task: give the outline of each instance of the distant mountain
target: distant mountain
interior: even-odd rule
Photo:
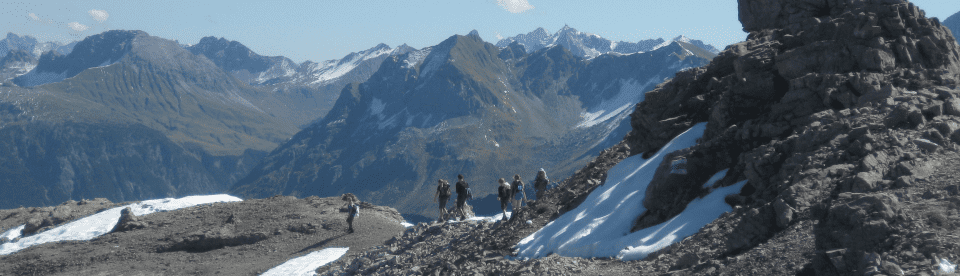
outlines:
[[[387,58],[366,82],[347,86],[328,115],[297,134],[266,157],[251,173],[236,184],[231,192],[249,197],[264,197],[279,194],[304,196],[311,195],[335,195],[352,192],[373,203],[392,206],[404,213],[434,216],[434,207],[429,198],[437,178],[451,179],[459,173],[465,174],[478,198],[493,193],[496,179],[519,173],[527,179],[539,168],[546,168],[556,180],[570,174],[602,150],[623,138],[630,126],[626,116],[649,89],[680,70],[707,64],[710,60],[695,53],[709,53],[688,43],[676,42],[646,53],[627,55],[604,55],[587,61],[563,47],[551,46],[528,54],[518,42],[501,48],[482,41],[478,35],[452,36],[438,45]]]
[[[948,27],[951,31],[952,34],[956,40],[960,43],[960,12],[958,12],[943,20],[942,25]]]
[[[215,63],[220,68],[229,72],[239,79],[251,85],[266,88],[274,93],[270,96],[285,104],[275,108],[278,115],[298,125],[305,125],[323,116],[332,106],[343,87],[352,82],[363,82],[378,69],[381,62],[388,56],[401,54],[414,50],[404,44],[394,50],[383,43],[367,50],[348,54],[343,59],[320,62],[306,61],[298,65],[288,58],[280,56],[267,57],[257,54],[239,42],[213,37],[203,37],[198,44],[185,47],[192,53],[205,56]]]
[[[53,51],[44,53],[34,69],[13,79],[14,86],[0,86],[0,145],[0,164],[4,164],[0,187],[19,187],[19,193],[0,193],[0,206],[9,208],[14,201],[28,206],[49,204],[71,199],[103,197],[116,201],[220,192],[246,173],[261,157],[294,134],[296,127],[278,116],[268,107],[283,106],[266,91],[251,86],[218,67],[207,58],[190,53],[173,41],[151,36],[141,31],[109,31],[88,37],[76,44],[75,50],[66,55]]]
[[[6,56],[10,52],[14,50],[22,50],[32,54],[35,59],[40,57],[44,53],[52,50],[63,55],[69,54],[77,42],[73,42],[65,45],[55,42],[48,42],[38,43],[36,39],[30,36],[19,36],[9,32],[4,39],[0,39],[0,57]]]
[[[37,64],[37,59],[33,57],[30,53],[20,49],[16,49],[11,51],[0,59],[0,82],[7,80],[26,73],[33,69]]]
[[[675,41],[690,43],[715,55],[720,52],[716,48],[701,41],[680,36],[668,42],[661,38],[642,40],[636,43],[619,41],[613,42],[594,34],[582,32],[565,25],[562,29],[551,35],[545,29],[539,28],[529,33],[501,39],[496,45],[502,48],[514,42],[520,43],[528,53],[555,45],[561,45],[576,55],[588,59],[607,53],[614,53],[627,54],[651,51]]]

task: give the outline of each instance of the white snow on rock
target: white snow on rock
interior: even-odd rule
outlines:
[[[20,237],[22,233],[22,231],[25,227],[25,224],[11,229],[7,231],[2,234],[0,234],[0,239],[5,238],[9,240],[13,240]]]
[[[328,248],[313,252],[307,255],[289,260],[261,274],[261,276],[309,276],[316,275],[315,270],[322,266],[337,260],[345,254],[349,248],[343,247],[336,247],[334,248]]]
[[[31,236],[25,237],[17,241],[0,245],[0,255],[7,255],[32,246],[46,243],[73,240],[90,240],[107,233],[113,229],[120,217],[121,210],[127,207],[131,208],[134,215],[140,216],[152,213],[179,209],[197,205],[218,202],[232,202],[241,201],[240,198],[224,194],[215,195],[191,196],[180,198],[171,198],[148,200],[119,207],[112,208]]]
[[[657,168],[666,154],[695,145],[697,139],[703,135],[707,123],[700,123],[676,137],[649,159],[643,159],[641,154],[625,159],[610,170],[607,182],[589,194],[587,199],[575,209],[565,214],[519,242],[516,246],[519,258],[538,258],[547,256],[553,253],[570,257],[615,257],[625,260],[636,260],[676,242],[692,234],[724,213],[733,209],[722,200],[726,195],[738,192],[747,181],[743,181],[728,187],[718,188],[708,195],[692,201],[682,213],[666,222],[633,233],[629,232],[636,218],[646,210],[642,204],[648,184],[652,179]],[[723,177],[727,170],[715,174],[704,186],[709,186]]]
[[[655,85],[662,82],[662,78],[658,75],[648,79],[644,84],[634,79],[626,80],[621,80],[620,92],[612,98],[604,100],[596,106],[587,108],[589,109],[581,114],[582,121],[575,128],[588,128],[608,121],[616,117],[634,112],[631,108],[637,103],[645,99],[645,91],[650,90]]]

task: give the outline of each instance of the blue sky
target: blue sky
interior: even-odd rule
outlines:
[[[495,43],[499,36],[506,37],[529,32],[540,26],[552,33],[567,25],[584,32],[594,33],[609,39],[635,42],[642,39],[662,37],[667,40],[680,34],[702,40],[719,48],[746,39],[737,20],[737,0],[710,1],[698,0],[571,1],[565,0],[424,0],[410,1],[388,0],[348,1],[334,0],[242,1],[165,0],[157,1],[82,0],[76,1],[0,1],[0,32],[35,36],[41,41],[71,41],[112,29],[138,29],[153,35],[190,44],[197,43],[203,36],[214,36],[239,41],[261,55],[284,55],[297,62],[337,59],[351,52],[367,49],[381,43],[394,47],[404,43],[416,48],[435,45],[453,34],[465,34],[476,28],[484,40]],[[915,4],[926,11],[927,15],[944,19],[960,10],[960,0],[914,0]]]

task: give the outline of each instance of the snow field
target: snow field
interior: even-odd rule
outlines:
[[[664,156],[668,153],[695,145],[697,139],[701,137],[707,123],[699,123],[676,137],[648,160],[639,155],[625,159],[610,170],[607,183],[595,190],[575,209],[565,214],[519,242],[516,246],[518,258],[539,258],[554,253],[564,256],[588,258],[593,257],[616,257],[623,260],[637,260],[695,233],[701,228],[732,209],[722,200],[726,195],[739,192],[746,180],[728,187],[718,188],[706,196],[692,201],[682,213],[666,222],[633,233],[629,232],[636,218],[646,210],[642,205],[647,187]],[[723,170],[715,174],[703,187],[708,187],[724,177],[727,171]]]
[[[204,204],[218,202],[232,202],[241,201],[240,198],[224,194],[216,195],[191,196],[180,198],[171,198],[148,200],[123,206],[112,208],[34,235],[0,245],[0,255],[7,255],[32,246],[46,243],[73,240],[90,240],[107,233],[113,229],[120,217],[121,210],[127,207],[131,208],[134,215],[139,216],[157,212],[174,210]],[[6,236],[12,231],[25,227],[21,226],[3,234]],[[19,230],[15,234],[19,236]]]
[[[336,247],[332,248],[326,248],[301,257],[291,259],[261,274],[261,276],[309,276],[316,275],[315,270],[322,266],[337,260],[345,254],[349,248],[343,247]]]

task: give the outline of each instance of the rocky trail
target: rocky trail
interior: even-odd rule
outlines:
[[[257,275],[286,261],[321,249],[335,247],[349,247],[347,254],[354,254],[368,247],[375,246],[403,231],[402,218],[393,208],[362,204],[363,212],[355,223],[356,233],[347,233],[346,212],[340,209],[345,205],[339,198],[316,198],[273,197],[238,202],[214,203],[136,217],[125,224],[137,225],[125,231],[109,233],[89,241],[68,241],[34,246],[10,255],[0,256],[0,275]]]

